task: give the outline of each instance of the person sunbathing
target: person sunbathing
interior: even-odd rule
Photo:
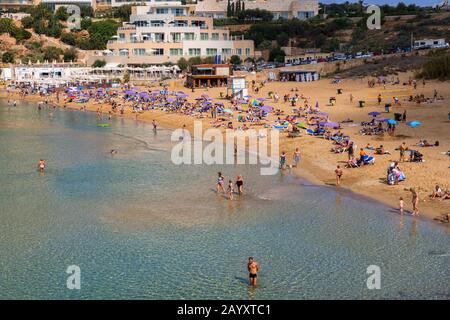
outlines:
[[[369,142],[366,146],[366,149],[371,150],[375,150],[375,146],[374,148]]]
[[[438,184],[437,183],[431,195],[429,196],[433,199],[435,199],[437,197],[441,197],[446,193],[442,191],[442,190]]]
[[[353,156],[352,156],[349,161],[348,159],[347,167],[350,168],[355,168],[359,167],[358,164],[357,159]]]
[[[450,199],[450,189],[447,188],[443,194],[441,199],[442,201],[445,200]]]

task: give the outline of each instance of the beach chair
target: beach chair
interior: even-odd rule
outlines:
[[[365,155],[360,159],[359,158],[358,165],[366,165],[371,164],[373,165],[375,161],[375,158],[373,156]]]

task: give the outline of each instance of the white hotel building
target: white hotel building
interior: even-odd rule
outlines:
[[[88,63],[92,63],[96,60],[105,60],[107,63],[129,65],[149,64],[154,65],[170,62],[175,63],[182,57],[187,59],[191,57],[203,57],[220,55],[224,61],[234,55],[240,56],[243,60],[248,57],[254,57],[254,44],[252,40],[245,40],[241,37],[237,38],[230,36],[230,32],[226,27],[213,27],[213,18],[196,15],[195,5],[184,5],[179,2],[172,1],[168,2],[155,1],[144,6],[137,6],[132,8],[132,14],[129,21],[119,28],[116,36],[107,43],[107,50],[102,52],[100,56],[93,56],[89,58]]]

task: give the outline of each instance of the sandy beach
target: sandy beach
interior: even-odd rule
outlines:
[[[297,93],[307,98],[309,105],[319,104],[320,110],[328,113],[330,121],[341,122],[347,119],[354,120],[349,123],[343,123],[341,131],[357,144],[356,154],[369,143],[375,147],[382,145],[391,155],[375,155],[376,160],[374,165],[368,165],[358,168],[345,168],[340,187],[345,188],[397,208],[400,196],[405,199],[407,213],[411,208],[411,193],[405,189],[413,187],[418,190],[420,202],[420,216],[431,219],[450,213],[450,201],[429,198],[436,183],[444,189],[450,187],[449,171],[450,157],[444,153],[450,150],[449,118],[448,120],[450,95],[448,82],[427,81],[425,86],[418,80],[416,90],[407,81],[414,75],[410,73],[399,74],[400,84],[376,85],[370,89],[367,83],[370,78],[354,79],[344,79],[339,83],[332,83],[332,79],[327,78],[314,82],[303,83],[289,82],[268,82],[256,93],[249,87],[249,94],[255,97],[263,97],[268,99],[265,104],[284,111],[283,117],[292,113],[293,108],[289,102],[284,103],[283,95]],[[334,170],[337,165],[344,167],[348,159],[347,153],[331,153],[332,141],[319,137],[307,136],[302,129],[302,137],[288,138],[287,131],[281,133],[280,151],[287,151],[287,163],[291,165],[294,148],[300,148],[301,160],[299,167],[292,169],[295,173],[315,183],[335,187],[335,177]],[[400,123],[396,128],[395,135],[360,135],[360,122],[372,120],[367,112],[376,111],[381,112],[380,117],[392,118],[394,113],[402,113],[407,110],[407,121],[416,120],[422,122],[421,126],[412,128]],[[157,120],[160,126],[173,129],[180,128],[184,125],[189,129],[193,128],[194,121],[199,119],[186,115],[153,110],[137,113],[132,112],[131,103],[128,103],[124,115],[142,121]],[[420,151],[424,156],[425,162],[402,162],[398,164],[406,176],[406,180],[396,185],[388,185],[385,180],[387,167],[391,161],[399,161],[399,151],[395,151],[404,141],[408,147]],[[189,94],[189,102],[205,93],[216,101],[221,100],[227,108],[229,101],[220,98],[220,93],[226,93],[226,88],[197,89],[193,92],[183,86],[182,80],[170,84],[169,90],[180,90]],[[87,104],[68,103],[67,107],[80,109],[84,104],[87,110],[94,111],[100,108],[106,118],[111,105],[98,103],[91,100]],[[433,97],[434,89],[445,99],[430,103],[404,102],[410,95],[422,94],[426,97]],[[389,115],[384,110],[385,103],[392,103],[394,96],[399,97],[401,105],[392,107]],[[431,147],[419,147],[415,144],[424,139],[431,143],[439,140],[439,146]],[[211,126],[211,119],[209,113],[202,119],[204,128]],[[277,93],[280,97],[279,103],[269,98],[269,92]],[[24,98],[31,101],[41,101],[46,99],[36,95]],[[268,118],[268,124],[272,123],[278,117],[271,113]],[[335,97],[337,103],[333,106],[329,105],[329,97]],[[19,94],[15,93],[8,98],[20,101]],[[265,79],[263,73],[258,73],[257,82]],[[365,107],[359,108],[359,100],[367,101]],[[377,98],[380,93],[383,101],[378,105]],[[295,108],[303,106],[304,101],[300,100]],[[236,113],[233,119],[234,124],[238,125]],[[1,97],[7,97],[6,91],[2,90]],[[365,150],[368,154],[373,155],[374,150]],[[145,88],[141,87],[142,91],[161,87]],[[337,88],[342,89],[342,94],[337,94]],[[50,97],[50,102],[55,103],[55,97]],[[352,94],[354,102],[349,102]],[[299,90],[292,92],[293,87]],[[63,105],[62,98],[59,106]]]

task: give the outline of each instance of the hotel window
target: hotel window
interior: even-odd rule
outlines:
[[[232,50],[229,48],[223,48],[222,50],[222,54],[226,55],[230,55],[232,54]]]
[[[169,9],[167,8],[157,8],[156,10],[156,14],[167,14],[169,13]]]
[[[210,56],[215,55],[217,55],[217,49],[215,48],[207,48],[206,51],[206,55]]]
[[[280,14],[279,12],[279,17],[277,18],[288,19],[288,12],[281,12]]]
[[[120,49],[119,51],[119,55],[122,56],[128,56],[129,53],[128,49]]]
[[[181,48],[180,49],[178,48],[171,48],[170,51],[170,55],[173,56],[178,56],[183,55],[183,52]]]
[[[136,33],[131,33],[130,36],[130,42],[134,43],[138,41],[138,37]]]
[[[174,26],[177,27],[187,27],[188,25],[187,21],[177,20],[174,22]]]
[[[172,41],[175,42],[180,42],[181,40],[181,33],[172,33]]]
[[[189,50],[188,51],[190,56],[200,56],[201,54],[201,49],[199,48],[189,48]]]
[[[201,33],[200,36],[201,36],[201,40],[209,40],[209,34],[207,33]]]
[[[142,34],[142,37],[143,41],[152,41],[151,33],[146,33]]]
[[[211,40],[219,40],[219,33],[212,33],[211,36]]]
[[[246,56],[250,56],[250,50],[251,52],[250,48],[246,48],[245,50],[245,54]]]
[[[158,48],[156,49],[152,49],[153,55],[164,55],[164,49],[162,48]]]
[[[164,40],[164,33],[156,33],[154,34],[155,36],[155,41],[159,42],[163,42]]]
[[[125,40],[125,34],[123,33],[119,33],[119,39],[121,40]]]
[[[194,40],[195,36],[195,34],[193,33],[184,33],[184,40]]]
[[[242,55],[242,49],[241,48],[237,48],[236,50],[236,54],[238,55]]]
[[[137,49],[133,49],[133,55],[137,56],[141,56],[145,55],[145,49],[141,48],[135,48]]]
[[[223,33],[223,40],[227,41],[228,39],[228,34],[227,33]]]
[[[297,13],[298,15],[297,17],[300,19],[306,19],[310,18],[314,16],[314,12],[312,11],[300,11]]]
[[[174,14],[176,16],[182,16],[184,14],[184,10],[181,8],[175,8],[173,9],[172,10],[172,14]]]

